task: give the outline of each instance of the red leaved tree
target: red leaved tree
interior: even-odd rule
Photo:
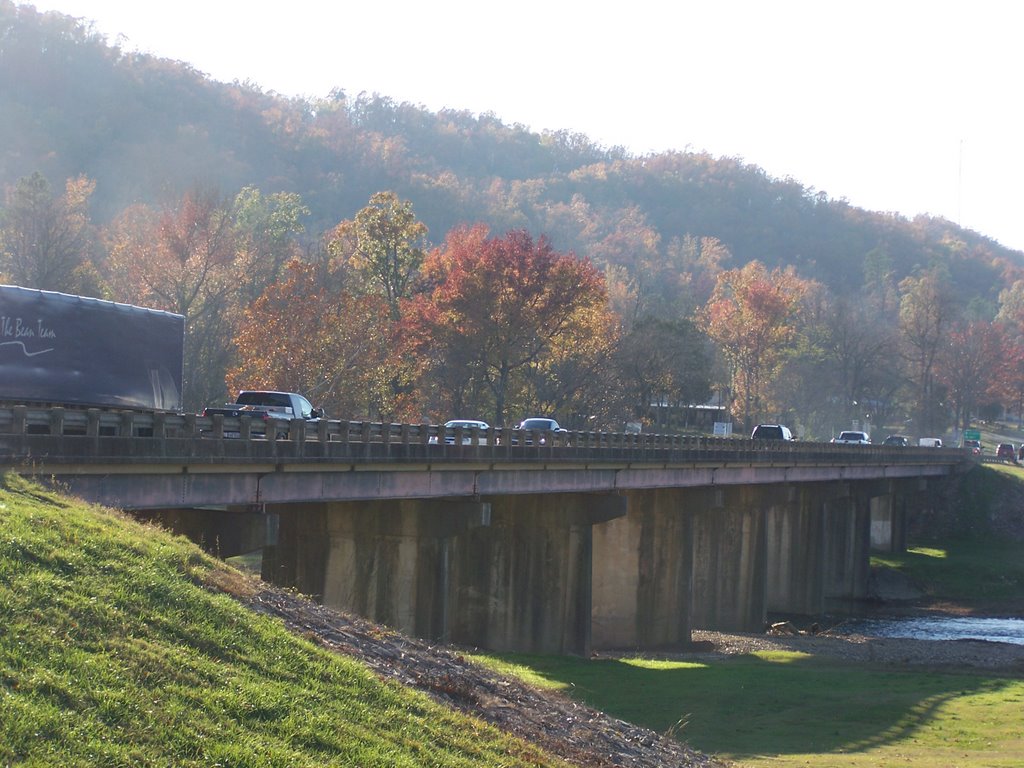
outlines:
[[[946,386],[948,396],[953,407],[957,426],[961,429],[969,428],[972,411],[989,396],[999,397],[1007,379],[1008,359],[1003,330],[1000,326],[986,320],[958,324],[952,329],[940,351],[937,369],[939,382]]]
[[[517,407],[527,406],[528,372],[538,370],[565,340],[594,325],[592,309],[606,304],[603,276],[589,261],[555,251],[544,236],[535,241],[526,231],[511,231],[503,237],[489,237],[486,227],[480,225],[452,230],[443,247],[432,251],[423,263],[423,275],[433,289],[415,298],[409,307],[407,331],[415,347],[431,360],[431,367],[457,413],[468,407],[482,408],[487,394],[495,425],[504,425],[511,398],[518,395]]]

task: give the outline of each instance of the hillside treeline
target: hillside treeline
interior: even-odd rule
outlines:
[[[288,99],[248,83],[218,84],[185,64],[120,50],[81,21],[0,0],[0,273],[9,283],[79,292],[186,314],[186,404],[191,410],[219,400],[241,385],[303,390],[338,417],[406,420],[481,417],[502,425],[542,411],[578,428],[621,428],[625,421],[643,421],[653,430],[686,427],[685,405],[722,397],[739,426],[782,418],[806,437],[824,437],[856,420],[924,435],[1019,406],[1024,375],[1024,292],[1020,254],[944,220],[867,212],[736,159],[683,151],[637,157],[568,132],[535,133],[492,116],[445,110],[435,113],[374,94],[351,97],[339,88],[326,99]]]

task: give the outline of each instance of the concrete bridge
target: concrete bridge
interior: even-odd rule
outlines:
[[[0,409],[0,459],[10,471],[36,475],[86,499],[127,509],[184,533],[223,557],[261,550],[263,578],[418,636],[500,650],[586,654],[596,647],[656,648],[684,644],[693,628],[758,632],[769,612],[818,616],[836,604],[867,597],[869,551],[903,549],[907,516],[943,504],[946,481],[971,462],[959,449],[898,448],[697,437],[575,432],[544,436],[497,430],[473,434],[429,426],[295,420],[287,440],[252,439],[249,419],[19,408]]]

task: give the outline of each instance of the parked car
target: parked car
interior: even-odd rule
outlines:
[[[1010,443],[1000,443],[997,447],[996,454],[996,458],[1005,460],[1016,461],[1016,453],[1015,446]]]
[[[440,437],[446,445],[454,445],[456,438],[453,430],[461,427],[463,431],[461,442],[462,446],[473,444],[473,435],[472,430],[477,429],[481,434],[477,434],[476,444],[482,445],[487,443],[486,431],[490,428],[486,422],[478,420],[469,420],[457,419],[450,420],[443,425],[443,432],[439,430],[439,436],[432,436],[428,437],[428,444],[438,444]]]
[[[983,450],[980,440],[970,439],[964,439],[962,442],[962,447],[970,451],[974,455],[980,455]]]
[[[883,446],[908,447],[912,444],[909,438],[903,435],[894,434],[886,437],[883,442]]]
[[[521,432],[527,432],[525,436],[521,437],[513,435],[511,444],[532,445],[534,432],[538,435],[537,440],[539,445],[546,445],[552,435],[559,433],[565,433],[569,431],[561,427],[555,419],[543,417],[530,417],[522,421],[515,429]]]
[[[791,431],[788,427],[778,424],[759,424],[754,429],[750,439],[761,440],[783,440],[790,441],[794,439]]]
[[[870,445],[871,441],[867,433],[862,431],[842,431],[839,436],[832,439],[831,442],[837,444],[849,444]]]
[[[944,446],[941,438],[923,437],[918,439],[918,445],[921,447],[931,447],[940,448]]]

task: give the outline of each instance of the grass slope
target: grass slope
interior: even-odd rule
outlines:
[[[379,680],[358,663],[324,651],[288,633],[278,622],[249,613],[225,593],[248,589],[247,578],[207,556],[190,543],[108,511],[70,501],[10,475],[0,482],[0,765],[123,766],[497,766],[558,765],[562,763],[475,720],[455,714],[422,696]]]

